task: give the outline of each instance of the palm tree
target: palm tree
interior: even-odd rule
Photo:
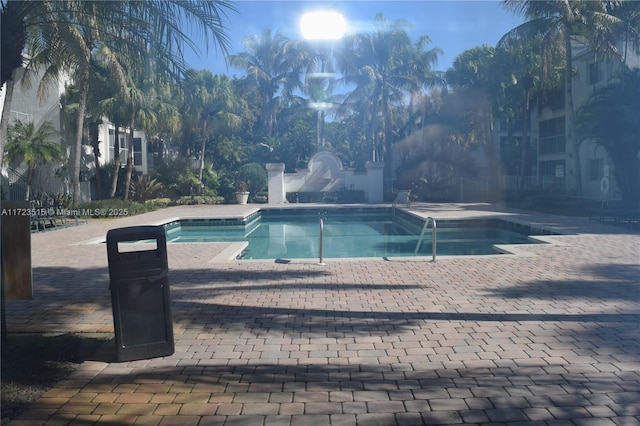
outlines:
[[[440,50],[436,49],[427,50],[426,47],[430,42],[427,36],[422,37],[413,45],[407,31],[408,23],[404,21],[388,22],[381,13],[376,16],[377,27],[373,33],[357,34],[344,39],[342,47],[337,54],[338,67],[344,76],[343,81],[346,86],[354,88],[346,96],[345,102],[354,106],[361,111],[367,111],[365,137],[369,139],[374,151],[375,160],[385,158],[385,190],[391,190],[391,180],[393,165],[389,156],[391,152],[394,110],[397,106],[404,105],[405,95],[419,92],[431,79],[431,67],[437,60]]]
[[[299,53],[300,62],[304,70],[304,83],[303,90],[305,94],[309,96],[309,101],[307,105],[315,111],[316,119],[316,141],[318,147],[325,146],[324,134],[325,118],[327,111],[335,106],[340,105],[337,101],[339,96],[333,95],[335,79],[335,70],[332,52],[333,46],[325,46],[312,42],[305,41],[297,44],[296,48]]]
[[[119,175],[121,165],[120,156],[120,129],[127,123],[128,116],[125,109],[125,98],[121,90],[115,90],[111,97],[106,98],[99,101],[100,106],[114,126],[113,164],[113,171],[109,193],[109,198],[114,198],[117,191]],[[107,144],[111,142],[109,140]]]
[[[274,34],[269,30],[264,30],[261,35],[255,35],[245,38],[244,43],[245,51],[228,57],[229,63],[234,67],[245,70],[247,74],[246,79],[256,85],[261,99],[261,127],[266,137],[272,136],[277,122],[276,114],[279,98],[291,99],[295,89],[302,88],[301,77],[302,63],[295,43],[278,32]]]
[[[605,87],[596,91],[578,111],[577,118],[577,124],[578,134],[585,139],[592,139],[606,150],[614,165],[614,174],[623,199],[628,205],[637,207],[640,200],[640,194],[638,190],[638,182],[640,182],[640,160],[637,155],[640,151],[640,121],[637,116],[640,109],[640,69],[636,68],[632,71],[623,71]]]
[[[494,96],[498,91],[500,82],[497,77],[495,55],[495,48],[486,45],[466,50],[455,58],[452,67],[446,73],[447,82],[453,85],[459,104],[459,108],[463,124],[466,129],[465,133],[474,141],[483,146],[488,168],[489,188],[496,192],[498,188],[499,164],[494,139],[494,123],[496,116],[496,104]]]
[[[517,33],[511,32],[506,34],[497,44],[496,53],[497,70],[501,81],[499,96],[500,107],[498,113],[509,121],[520,118],[522,123],[520,146],[520,189],[524,189],[524,181],[526,176],[530,175],[530,145],[528,139],[532,105],[544,92],[560,87],[561,78],[558,72],[549,75],[547,81],[542,79],[543,71],[541,54],[543,38],[539,30],[534,25],[530,26]],[[509,134],[513,131],[511,124],[509,124]],[[529,30],[528,34],[525,30]]]
[[[0,7],[0,32],[1,54],[0,65],[1,69],[0,78],[0,87],[4,87],[4,106],[0,122],[0,161],[3,157],[3,151],[7,141],[7,131],[9,122],[10,110],[15,80],[15,71],[23,65],[23,53],[27,40],[27,28],[36,24],[41,15],[42,5],[46,2],[12,1],[2,1]]]
[[[217,126],[225,125],[230,128],[238,128],[241,122],[241,117],[234,112],[239,102],[233,90],[230,80],[225,75],[213,75],[209,70],[191,71],[187,73],[184,84],[186,114],[193,114],[198,127],[201,144],[198,178],[201,184],[198,191],[202,191],[203,174],[205,163],[206,145],[212,131]]]
[[[108,114],[107,107],[108,103],[103,101],[113,96],[112,94],[118,92],[118,88],[115,83],[110,77],[110,72],[103,61],[94,60],[91,64],[91,69],[89,90],[85,118],[85,133],[89,143],[92,146],[98,198],[102,198],[103,194],[103,190],[101,178],[101,173],[97,172],[100,167],[100,156],[101,158],[99,134],[100,126],[104,124],[103,118]],[[79,104],[79,92],[75,85],[69,85],[66,90],[60,101],[65,113],[65,126],[66,134],[71,134],[76,132],[75,126],[77,123],[77,111]]]
[[[512,33],[530,32],[529,27],[534,26],[541,31],[543,37],[542,54],[546,78],[556,65],[555,61],[560,57],[564,59],[564,84],[566,108],[566,121],[565,125],[567,148],[567,155],[571,162],[567,174],[569,188],[578,194],[582,194],[582,183],[579,153],[579,142],[576,135],[575,114],[573,90],[573,69],[572,46],[573,41],[587,44],[596,51],[611,54],[619,54],[615,49],[615,42],[611,42],[611,36],[620,34],[616,31],[621,27],[626,27],[623,21],[608,12],[606,4],[615,2],[567,0],[503,0],[505,8],[531,19],[512,30]]]
[[[51,138],[58,134],[53,125],[50,121],[45,122],[37,129],[33,122],[24,123],[18,120],[14,125],[10,126],[8,130],[8,142],[5,148],[4,156],[9,161],[16,161],[21,160],[25,162],[27,166],[27,173],[26,177],[27,181],[26,200],[30,200],[32,180],[36,169],[40,164],[62,161],[66,153],[60,144],[51,141]]]
[[[130,191],[132,174],[134,165],[134,130],[138,128],[144,131],[147,137],[151,137],[160,127],[170,130],[177,128],[179,120],[179,114],[177,108],[161,97],[159,93],[161,89],[162,82],[155,79],[152,71],[147,69],[144,73],[136,69],[133,76],[128,79],[130,85],[126,92],[125,101],[129,116],[129,146],[127,158],[124,200],[128,200]]]
[[[197,52],[198,48],[181,29],[186,24],[195,25],[203,32],[206,41],[210,35],[224,53],[228,44],[224,28],[224,9],[234,10],[231,3],[226,0],[207,2],[192,2],[156,0],[141,2],[131,0],[119,2],[90,2],[80,1],[58,2],[42,2],[46,7],[43,20],[29,35],[31,67],[44,67],[45,73],[41,85],[59,77],[63,72],[70,72],[80,92],[77,129],[74,139],[73,184],[74,189],[73,204],[77,205],[79,194],[79,177],[83,122],[87,103],[90,63],[95,53],[100,51],[113,66],[123,57],[131,64],[151,57],[158,73],[176,79],[187,69],[182,55],[185,46]]]

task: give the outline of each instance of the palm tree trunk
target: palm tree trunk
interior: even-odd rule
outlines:
[[[26,184],[26,193],[25,197],[26,201],[31,201],[31,190],[32,182],[33,170],[32,166],[29,166],[27,171]]]
[[[393,191],[393,178],[394,170],[392,146],[391,133],[391,109],[389,106],[389,93],[385,90],[383,93],[383,119],[384,121],[383,126],[384,148],[384,166],[383,191],[390,193]]]
[[[133,168],[133,148],[134,128],[135,122],[133,112],[132,114],[130,122],[129,144],[128,142],[129,148],[127,154],[126,174],[125,189],[124,200],[128,200],[130,192],[131,181]]]
[[[98,125],[96,122],[91,128],[91,138],[93,150],[94,158],[94,164],[96,175],[96,182],[98,197],[101,200],[103,195],[102,187],[101,176],[99,168],[100,168],[99,159],[100,155],[98,135]]]
[[[200,159],[199,168],[199,183],[200,185],[198,189],[198,194],[202,194],[202,190],[203,186],[202,182],[203,176],[204,162],[206,143],[206,137],[207,121],[208,120],[204,119],[201,131],[201,135],[202,143]]]
[[[377,144],[375,128],[376,128],[376,122],[375,118],[377,114],[376,104],[374,103],[371,107],[368,116],[367,129],[366,133],[370,139],[373,152],[372,155],[372,161],[380,161],[381,150]]]
[[[82,83],[80,90],[80,97],[77,118],[75,140],[74,139],[73,166],[72,170],[73,176],[73,194],[72,203],[75,208],[80,200],[80,173],[82,153],[82,140],[84,123],[84,119],[88,96],[88,88],[86,83]]]
[[[528,173],[528,156],[529,146],[527,138],[529,129],[530,109],[530,90],[526,89],[525,100],[523,119],[523,122],[521,148],[520,154],[521,158],[520,181],[520,191],[524,190],[525,179]]]
[[[110,198],[114,198],[117,190],[117,185],[119,176],[120,162],[119,132],[119,128],[117,124],[113,127],[115,127],[114,134],[115,138],[114,143],[114,170],[112,178],[110,193]]]
[[[482,131],[482,143],[487,161],[488,169],[488,195],[491,200],[495,200],[497,198],[499,189],[499,163],[493,138],[494,137],[493,120],[493,114],[491,106],[486,106],[487,112],[483,119],[481,133]]]
[[[579,155],[579,144],[576,137],[575,120],[575,113],[572,82],[572,59],[571,38],[568,29],[565,29],[565,36],[566,64],[565,75],[565,99],[567,104],[566,109],[566,138],[568,158],[570,165],[567,169],[566,176],[568,184],[568,189],[574,191],[576,196],[582,194],[581,166]]]

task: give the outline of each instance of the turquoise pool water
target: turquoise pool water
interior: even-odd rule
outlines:
[[[244,219],[193,219],[176,221],[166,225],[168,243],[221,242],[248,241],[248,247],[238,259],[278,259],[319,258],[319,218],[324,218],[323,258],[390,257],[413,256],[424,221],[400,210],[392,214],[391,208],[366,208],[306,209],[265,209]],[[499,220],[437,221],[437,255],[471,255],[496,254],[493,244],[526,244],[528,235],[546,233]],[[429,228],[417,256],[432,256],[432,234]]]

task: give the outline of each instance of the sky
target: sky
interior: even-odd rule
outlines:
[[[304,13],[321,9],[341,12],[345,17],[349,29],[353,31],[364,32],[373,27],[376,15],[381,12],[388,21],[403,19],[409,21],[414,29],[409,33],[413,40],[426,34],[431,40],[431,48],[440,48],[444,53],[434,68],[443,71],[451,66],[455,57],[467,49],[485,44],[494,46],[505,33],[522,23],[524,19],[503,9],[501,1],[491,0],[449,0],[379,1],[372,0],[322,1],[284,1],[280,0],[244,1],[235,1],[237,12],[229,11],[227,15],[226,30],[231,42],[229,53],[234,54],[244,51],[243,40],[248,36],[259,34],[265,29],[280,30],[282,34],[292,39],[302,39],[299,22]],[[198,69],[208,69],[217,74],[243,75],[243,71],[226,65],[221,51],[210,45],[208,52],[202,52],[198,58],[194,52],[188,52],[186,58],[191,67]],[[200,40],[199,45],[204,46],[204,42]]]

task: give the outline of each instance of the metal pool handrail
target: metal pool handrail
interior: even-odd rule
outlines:
[[[392,222],[396,221],[395,220],[395,216],[396,208],[397,204],[398,204],[404,200],[408,209],[410,206],[410,190],[403,190],[398,193],[398,194],[392,204]]]
[[[322,216],[319,220],[319,265],[325,265],[324,261],[323,260],[323,238],[324,222]]]
[[[424,236],[429,224],[429,222],[433,222],[432,233],[432,262],[436,262],[437,237],[437,227],[436,220],[432,217],[428,217],[425,222],[422,228],[421,233],[414,252],[414,256],[416,256],[423,240]]]

